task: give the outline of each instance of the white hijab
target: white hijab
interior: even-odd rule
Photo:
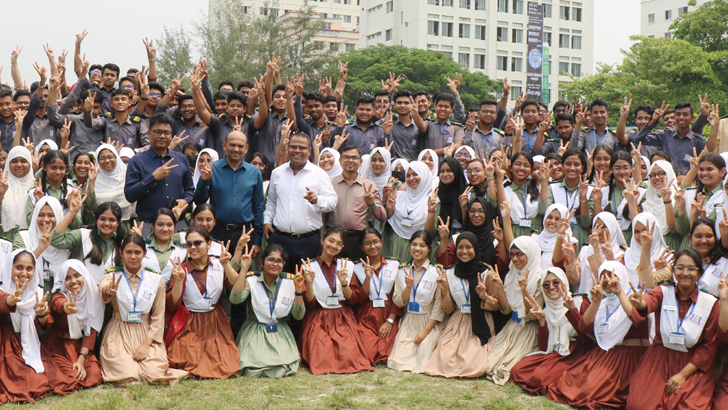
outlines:
[[[363,154],[361,158],[361,162],[360,166],[358,170],[358,174],[359,176],[363,176],[366,169],[369,167],[370,163],[370,154]]]
[[[104,150],[109,150],[116,158],[116,163],[114,169],[109,172],[104,171],[99,165],[95,194],[97,199],[97,203],[114,202],[120,206],[123,214],[122,219],[128,221],[131,211],[131,205],[126,199],[124,192],[126,173],[127,168],[121,159],[120,155],[113,146],[106,144],[102,144],[96,149],[95,156],[97,164],[99,164],[98,158],[100,153]]]
[[[597,220],[601,221],[610,233],[611,237],[611,246],[614,258],[618,258],[623,253],[619,246],[626,246],[626,241],[614,214],[607,212],[600,212],[593,220],[592,229],[596,224]],[[591,274],[593,273],[586,258],[594,254],[594,248],[590,245],[582,247],[579,256],[581,271],[581,278],[579,286],[579,293],[588,293],[594,285],[592,282]]]
[[[77,339],[79,335],[74,335],[75,332],[82,331],[84,336],[89,336],[91,333],[91,329],[101,332],[104,319],[104,305],[98,287],[90,275],[83,262],[73,259],[69,259],[61,265],[55,273],[53,293],[60,291],[66,298],[70,300],[70,292],[65,285],[65,280],[69,269],[71,268],[82,275],[84,279],[84,283],[83,287],[76,297],[77,313],[72,315],[67,315],[69,330],[72,338]]]
[[[538,236],[538,243],[542,251],[541,262],[541,267],[553,267],[552,258],[558,234],[549,232],[545,227],[546,223],[546,218],[556,209],[559,213],[561,218],[568,216],[568,208],[564,205],[559,203],[555,203],[547,208],[543,218],[544,228]],[[573,233],[570,226],[565,232],[570,238],[572,243],[577,243],[577,239],[573,237]]]
[[[26,204],[28,196],[28,191],[34,188],[34,176],[32,170],[32,160],[31,153],[24,146],[16,146],[10,150],[6,162],[5,169],[7,173],[8,187],[2,202],[1,216],[2,220],[2,227],[5,232],[15,228],[25,229],[29,227],[26,217]],[[29,169],[25,176],[18,178],[13,175],[9,170],[11,166],[11,161],[16,158],[24,158],[28,163]]]
[[[409,240],[416,231],[423,229],[427,219],[428,197],[432,190],[431,173],[426,164],[419,161],[410,162],[408,169],[420,176],[420,182],[416,189],[412,189],[408,185],[406,191],[399,191],[397,194],[394,212],[390,220],[390,225],[396,234],[405,239]],[[406,218],[411,219],[411,226],[407,227],[403,226],[402,221]]]
[[[128,147],[122,147],[119,153],[119,156],[122,157],[126,157],[130,159],[133,157],[134,157],[135,153],[134,150]]]
[[[20,333],[20,338],[24,362],[38,373],[44,373],[44,367],[41,358],[41,349],[36,327],[34,321],[36,317],[35,310],[38,296],[43,296],[42,289],[38,287],[39,281],[39,277],[35,271],[23,294],[22,300],[16,304],[16,311],[10,314],[11,320],[16,333]],[[8,256],[5,262],[2,273],[2,281],[0,288],[8,294],[17,288],[12,278],[13,262],[17,255],[24,251],[28,252],[36,263],[35,257],[32,252],[26,249],[17,249]]]
[[[664,232],[667,228],[666,216],[664,200],[660,194],[660,190],[653,187],[648,177],[647,186],[642,207],[643,212],[648,212],[656,216],[659,225]],[[661,170],[666,173],[665,181],[666,185],[671,187],[672,194],[669,200],[674,203],[674,196],[677,191],[677,182],[675,173],[673,168],[669,162],[663,160],[659,160],[649,166],[648,176],[656,168]]]
[[[439,168],[439,158],[435,151],[431,149],[426,149],[421,151],[418,157],[418,161],[422,161],[423,157],[427,152],[432,157],[433,167],[430,171],[429,166],[428,169],[432,176],[431,183],[432,189],[433,189],[439,186],[439,179],[437,175]]]
[[[391,165],[391,171],[394,171],[397,165],[401,164],[404,170],[405,175],[409,168],[409,163],[406,159],[402,158],[401,158],[394,160]]]
[[[607,351],[622,342],[632,325],[631,321],[622,307],[618,297],[611,298],[605,297],[601,302],[594,319],[594,333],[598,344],[603,350]],[[614,261],[608,261],[600,264],[598,275],[603,271],[608,271],[619,278],[622,289],[626,294],[630,294],[631,290],[628,282],[629,280],[625,266],[618,262]],[[599,327],[605,323],[609,326],[606,333],[600,335]],[[607,310],[610,314],[607,318]]]
[[[515,247],[525,254],[528,260],[525,266],[521,269],[517,269],[512,261],[509,263],[509,272],[506,276],[504,282],[504,288],[508,302],[512,310],[518,314],[518,317],[522,319],[520,324],[525,327],[525,317],[527,313],[523,301],[523,296],[518,280],[524,277],[526,271],[529,271],[527,290],[530,295],[536,296],[539,290],[539,286],[543,272],[541,266],[541,250],[537,242],[532,238],[528,236],[520,236],[512,242],[509,251]]]
[[[219,160],[219,156],[217,151],[209,148],[206,148],[199,152],[196,160],[194,173],[193,174],[193,183],[196,188],[202,172],[199,171],[199,166],[200,158],[203,153],[208,155],[212,158],[212,162]]]
[[[658,259],[661,253],[667,246],[664,240],[662,229],[657,222],[657,218],[653,214],[646,212],[642,212],[632,219],[632,236],[630,246],[625,253],[624,258],[624,264],[628,272],[629,278],[635,285],[639,284],[639,278],[637,270],[639,263],[642,250],[641,244],[637,242],[634,232],[636,224],[639,223],[646,227],[655,225],[650,252],[650,259],[651,263]]]
[[[35,148],[35,154],[38,155],[42,146],[44,145],[48,145],[49,146],[51,150],[58,150],[58,147],[55,141],[49,139],[45,139],[40,142]]]
[[[47,205],[51,208],[56,220],[56,224],[60,223],[64,217],[62,206],[57,198],[49,196],[43,196],[35,205],[28,230],[29,241],[25,243],[25,248],[30,249],[34,249],[38,247],[39,243],[39,239],[43,233],[41,229],[38,225],[38,217],[42,208]],[[41,258],[49,263],[52,271],[59,268],[64,262],[69,259],[70,254],[70,250],[63,249],[59,249],[51,245],[41,254]],[[43,267],[43,263],[40,259],[36,265],[36,275],[42,275]]]
[[[323,153],[328,152],[332,154],[334,158],[334,162],[333,166],[329,171],[325,171],[329,177],[329,178],[333,178],[337,176],[342,174],[343,170],[340,163],[340,153],[332,148],[327,147],[322,150],[319,155],[319,167],[321,167],[320,163]]]
[[[364,170],[362,176],[367,179],[373,182],[378,188],[380,197],[381,197],[383,188],[388,182],[391,175],[391,154],[387,149],[380,147],[376,147],[371,153],[367,166]],[[385,169],[380,175],[375,174],[371,167],[371,157],[378,152],[382,157],[385,163]]]
[[[570,340],[576,333],[566,316],[568,310],[563,304],[563,296],[553,301],[544,294],[544,306],[543,310],[546,316],[547,327],[549,332],[548,345],[546,353],[554,352],[558,347],[558,353],[563,356],[569,355]],[[570,295],[568,279],[564,271],[560,268],[550,267],[543,272],[539,285],[542,286],[548,274],[552,272],[561,282],[562,288]]]

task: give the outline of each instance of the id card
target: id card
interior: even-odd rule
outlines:
[[[203,299],[204,299],[206,304],[208,308],[212,307],[212,302],[211,298],[204,297]]]
[[[265,326],[267,334],[268,333],[276,333],[277,331],[277,323],[269,323]]]
[[[384,308],[385,306],[385,300],[382,298],[377,298],[372,301],[373,303],[373,307],[376,308]]]
[[[607,323],[603,323],[598,326],[598,334],[602,335],[607,333],[609,328],[609,324]]]
[[[669,334],[669,342],[670,344],[679,345],[685,345],[685,343],[686,335],[681,333],[675,332]]]
[[[127,322],[136,323],[141,323],[142,321],[142,316],[141,312],[137,311],[129,311],[127,317]]]
[[[676,306],[663,306],[663,309],[666,311],[675,311],[677,310]]]
[[[460,308],[461,314],[471,314],[471,305],[469,304],[464,304],[463,306],[462,304]]]
[[[526,218],[521,218],[519,222],[519,226],[521,227],[530,228],[532,223],[532,222],[530,219]]]
[[[518,313],[514,311],[513,313],[512,311],[512,315],[511,319],[517,323],[520,323],[521,321],[521,320],[518,315]]]
[[[452,144],[453,142],[453,138],[452,136],[448,136],[447,140],[447,144]]]
[[[420,307],[419,303],[415,302],[409,302],[408,305],[408,311],[417,313],[420,311]]]
[[[147,289],[142,289],[142,298],[146,300],[151,300],[151,299],[153,295],[151,291]]]
[[[329,296],[327,297],[326,298],[326,305],[329,306],[336,306],[340,305],[338,296]]]
[[[413,222],[414,221],[410,218],[403,218],[401,222],[401,225],[405,227],[411,227]]]
[[[411,146],[413,146],[413,147],[417,145],[417,141],[416,139],[412,139]]]

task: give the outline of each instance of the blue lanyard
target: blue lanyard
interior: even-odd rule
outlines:
[[[375,279],[378,275],[374,274],[373,273],[371,281],[374,285],[374,288],[377,294],[377,298],[379,299],[380,297],[380,293],[382,285],[383,279],[379,278],[380,279],[379,286],[377,286],[377,283]],[[381,276],[381,271],[384,267],[384,265],[383,264],[380,268],[380,274]]]
[[[413,293],[413,301],[417,300],[416,299],[416,293],[419,286],[426,273],[426,269],[425,269],[421,277],[416,286],[414,286],[412,291]],[[412,265],[411,271],[413,279],[414,281],[415,276],[414,265]]]
[[[605,128],[605,135],[603,136],[600,144],[597,144],[596,131],[594,128],[592,131],[594,143],[595,144],[594,147],[604,144],[604,142],[606,138],[608,135],[608,130],[609,129]]]
[[[469,299],[470,294],[469,287],[466,287],[462,278],[460,278],[461,283],[463,292],[465,296],[466,300],[466,304],[470,304]],[[468,289],[466,292],[466,288]]]
[[[612,213],[616,215],[618,214],[617,209],[616,194],[616,190],[619,189],[618,184],[617,186],[615,182],[615,185],[613,189],[612,190]]]
[[[691,315],[696,305],[696,302],[693,302],[689,311],[683,318],[683,319],[678,322],[678,324],[677,331],[679,332],[683,322],[684,322],[685,319]]]
[[[476,129],[481,135],[483,139],[487,142],[492,144],[493,140],[492,134],[493,136],[493,131],[491,127],[491,131],[487,134],[483,134],[476,126]],[[490,135],[491,137],[491,139],[489,141],[486,137],[486,135]]]
[[[137,286],[137,288],[136,292],[133,291],[127,276],[124,269],[123,271],[122,269],[122,274],[126,280],[126,282],[128,285],[133,297],[133,310],[136,311],[136,302],[139,291],[140,288],[143,281],[144,273],[144,269],[142,266],[141,271],[140,280]]]
[[[336,282],[334,282],[334,285],[332,285],[327,276],[323,271],[323,265],[321,268],[322,274],[326,280],[329,287],[332,292],[332,296],[335,296],[336,288]],[[336,267],[336,261],[332,261],[335,265]],[[336,274],[334,271],[335,281],[336,279]]]
[[[565,194],[566,199],[566,203],[568,210],[567,214],[571,212],[576,203],[575,197],[578,193],[578,187],[572,195],[572,203],[570,207],[569,204],[568,189],[565,187],[563,187]]]
[[[524,128],[523,132],[526,137],[527,145],[529,149],[529,152],[532,151],[532,148],[535,143],[536,135],[537,137],[538,130],[534,131],[533,134],[534,138],[534,142],[532,145],[528,131],[525,129]]]
[[[607,315],[606,316],[605,323],[608,323],[609,318],[616,312],[621,308],[621,306],[612,311],[610,315],[609,311],[608,306],[605,306],[606,311]]]
[[[206,286],[206,284],[202,282],[198,275],[197,275],[195,270],[192,271],[192,272],[194,276],[197,280],[203,287],[205,291],[203,297],[203,298],[207,298],[207,294],[208,294]]]
[[[522,199],[522,203],[524,211],[524,218],[527,218],[527,215],[528,211],[526,205],[527,196],[527,192],[525,190]]]
[[[448,123],[444,124],[444,129],[441,129],[440,126],[439,122],[437,122],[436,125],[438,129],[438,131],[442,134],[451,134],[449,133],[451,132],[447,131]]]
[[[269,299],[269,303],[270,313],[271,319],[273,319],[273,313],[274,311],[277,298],[280,288],[281,283],[281,279],[279,278],[277,282],[276,292],[275,290],[274,299],[273,297],[272,301],[268,295],[267,289],[264,283],[262,281],[261,284],[262,286],[266,295]]]

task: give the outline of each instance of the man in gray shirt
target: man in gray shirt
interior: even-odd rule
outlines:
[[[137,152],[141,152],[149,146],[148,132],[148,128],[145,122],[139,117],[129,115],[130,96],[127,90],[123,89],[117,89],[112,92],[111,99],[111,106],[114,112],[92,119],[90,112],[85,112],[85,119],[87,127],[90,124],[93,129],[102,131],[104,136],[104,142],[109,140],[121,142],[125,146],[132,148]],[[148,89],[143,89],[140,105],[144,103]]]
[[[454,151],[463,144],[464,130],[460,125],[452,124],[450,118],[454,108],[454,98],[452,94],[443,92],[438,94],[434,97],[435,111],[435,117],[434,121],[428,122],[427,137],[424,141],[424,149],[432,149],[436,152],[440,159],[440,164],[444,156],[445,148],[452,146]]]
[[[374,113],[375,101],[373,97],[369,95],[361,95],[356,103],[356,118],[352,124],[346,125],[345,111],[340,111],[336,118],[336,126],[331,133],[334,137],[342,135],[346,131],[349,135],[345,143],[354,145],[360,150],[363,155],[369,154],[375,148],[379,146],[384,146],[385,138],[389,138],[389,131],[391,131],[391,121],[380,127],[374,124]],[[389,129],[385,133],[385,128]],[[330,143],[334,142],[330,139]]]

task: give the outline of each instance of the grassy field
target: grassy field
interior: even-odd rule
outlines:
[[[297,376],[278,380],[239,378],[228,380],[187,380],[172,388],[157,385],[137,384],[122,389],[106,385],[61,397],[55,396],[44,399],[33,405],[5,405],[2,409],[40,409],[67,410],[188,409],[336,409],[479,409],[502,410],[539,409],[569,409],[570,407],[553,403],[542,397],[538,397],[524,393],[521,388],[511,383],[501,387],[483,378],[475,380],[450,380],[394,371],[384,367],[376,367],[375,371],[351,375],[332,375],[314,376],[302,368]]]

